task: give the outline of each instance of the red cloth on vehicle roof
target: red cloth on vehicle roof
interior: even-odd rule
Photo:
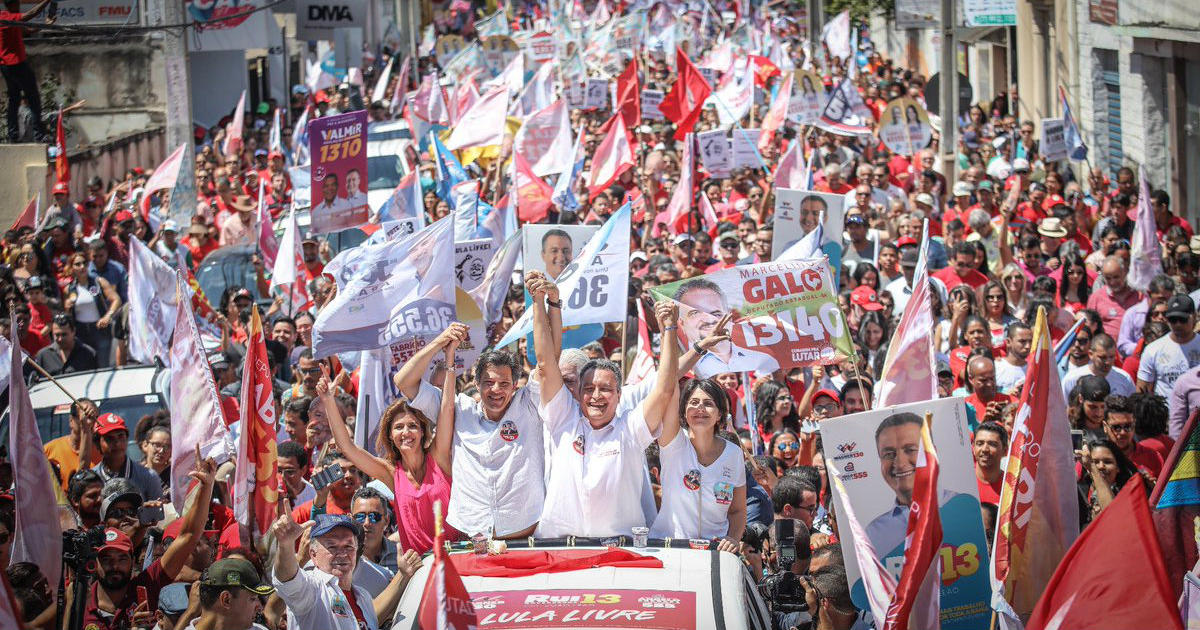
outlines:
[[[511,578],[547,573],[555,573],[601,567],[636,568],[664,568],[661,560],[622,549],[569,549],[565,550],[517,550],[494,556],[477,556],[473,554],[454,554],[450,556],[460,576],[503,577]]]

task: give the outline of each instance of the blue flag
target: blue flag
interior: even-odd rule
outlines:
[[[1064,135],[1068,150],[1068,158],[1074,161],[1081,161],[1086,160],[1088,149],[1084,143],[1078,128],[1075,122],[1068,103],[1065,92],[1060,86],[1059,91],[1061,104],[1063,113],[1064,129]]]

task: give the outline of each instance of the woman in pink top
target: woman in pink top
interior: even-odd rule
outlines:
[[[451,487],[452,442],[454,429],[455,372],[453,368],[455,351],[462,338],[454,338],[445,348],[447,370],[443,390],[443,404],[439,412],[437,432],[426,416],[403,401],[394,402],[382,414],[376,449],[382,456],[373,455],[355,444],[332,396],[328,372],[324,374],[317,387],[318,394],[325,403],[331,431],[338,449],[363,472],[386,485],[394,494],[400,549],[424,553],[432,550],[434,539],[434,503],[440,501],[443,523],[448,509]],[[447,540],[458,540],[462,536],[447,525]]]

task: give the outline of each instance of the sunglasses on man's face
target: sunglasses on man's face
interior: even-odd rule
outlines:
[[[369,520],[372,523],[377,523],[381,522],[383,518],[383,514],[377,511],[372,511],[370,512],[364,512],[356,513],[352,516],[356,522],[362,524]]]

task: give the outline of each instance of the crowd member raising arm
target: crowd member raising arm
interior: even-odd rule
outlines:
[[[557,363],[551,323],[561,307],[557,286],[540,272],[532,271],[526,275],[526,286],[532,296],[534,343],[542,383],[540,407],[554,445],[546,498],[537,536],[553,538],[571,535],[598,537],[629,534],[633,527],[647,525],[640,503],[645,449],[653,441],[675,388],[678,349],[666,344],[654,387],[642,404],[618,415],[621,386],[620,368],[609,360],[593,359],[582,367],[577,400],[564,385]],[[676,329],[660,320],[664,333]],[[678,316],[664,314],[669,322]]]
[[[450,498],[451,480],[451,443],[454,431],[453,413],[435,434],[429,417],[402,400],[394,402],[382,414],[376,450],[383,456],[373,455],[356,444],[338,409],[327,367],[322,366],[323,375],[317,385],[318,395],[323,403],[333,437],[338,449],[363,472],[386,485],[393,492],[400,548],[425,553],[432,549],[434,537],[434,523],[433,508],[436,502],[441,501],[443,519]],[[453,365],[454,350],[466,335],[466,327],[456,323],[429,346],[441,343],[448,358],[448,365]],[[454,371],[448,369],[448,380],[453,381]]]

